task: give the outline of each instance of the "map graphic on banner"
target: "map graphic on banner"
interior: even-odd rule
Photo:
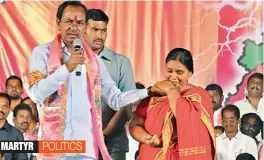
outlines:
[[[232,97],[234,98],[239,92],[245,88],[248,78],[251,75],[255,72],[256,72],[258,67],[260,68],[261,67],[263,68],[264,61],[263,52],[263,42],[259,43],[255,42],[254,40],[248,39],[244,41],[243,44],[244,45],[242,54],[237,61],[237,64],[243,67],[246,72],[247,73],[243,75],[241,79],[241,82],[236,85],[236,90],[234,94],[228,93],[227,97],[228,96],[226,101],[229,102]],[[262,32],[262,34],[264,40],[264,36]]]
[[[244,67],[246,71],[251,72],[256,69],[258,65],[262,65],[264,60],[263,59],[263,43],[259,44],[255,44],[257,43],[251,40],[248,40],[244,41],[244,43],[245,47],[244,48],[243,54],[238,61],[239,64]]]

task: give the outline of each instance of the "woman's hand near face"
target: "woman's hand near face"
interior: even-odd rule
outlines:
[[[151,89],[151,92],[155,94],[162,95],[167,95],[168,92],[172,89],[176,88],[176,87],[172,82],[168,80],[164,80],[164,81],[157,82]]]

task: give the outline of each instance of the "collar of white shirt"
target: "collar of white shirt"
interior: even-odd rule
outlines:
[[[247,97],[245,97],[244,100],[246,103],[250,103]],[[262,100],[263,102],[263,97],[261,97],[259,101],[259,104]]]
[[[239,130],[236,135],[234,135],[236,136],[231,139],[235,138],[237,139],[241,139],[242,134]],[[219,138],[224,139],[228,138],[226,134],[226,132],[224,132],[221,136],[221,137]]]

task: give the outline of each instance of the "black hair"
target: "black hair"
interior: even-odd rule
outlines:
[[[249,83],[249,81],[253,78],[257,78],[262,80],[263,82],[263,74],[261,73],[255,73],[251,75],[248,79],[247,83]]]
[[[177,60],[181,62],[189,71],[193,73],[194,72],[193,65],[193,60],[191,52],[189,50],[182,48],[176,48],[172,50],[171,50],[167,56],[166,59],[166,65],[169,61],[173,60]]]
[[[240,112],[238,107],[234,105],[230,104],[227,105],[223,108],[221,112],[222,117],[222,119],[224,114],[222,114],[226,111],[230,111],[234,112],[234,113],[238,120],[240,117]]]
[[[218,129],[222,131],[223,133],[224,131],[224,127],[220,126],[215,126],[214,129]]]
[[[21,110],[25,110],[30,112],[32,116],[32,110],[30,106],[29,105],[20,103],[21,104],[19,104],[14,108],[13,113],[13,117],[16,117],[19,111]]]
[[[30,99],[31,101],[30,97],[26,97],[20,101],[22,102],[20,103],[24,103],[26,100]]]
[[[85,5],[84,5],[79,1],[66,1],[64,2],[58,7],[57,14],[56,13],[57,20],[61,21],[62,16],[64,11],[66,7],[71,6],[78,7],[82,7],[84,9],[84,13],[86,13],[87,9]],[[87,23],[88,20],[86,14],[85,15],[85,22]]]
[[[216,84],[210,84],[206,86],[205,90],[208,91],[216,91],[222,96],[223,95],[223,91],[221,87],[222,86],[220,86]]]
[[[6,93],[2,92],[0,92],[0,97],[6,98],[8,100],[9,104],[10,107],[11,104],[11,100],[10,96]]]
[[[138,159],[139,154],[139,150],[137,150],[134,157],[135,159],[136,160]]]
[[[37,114],[35,118],[32,111],[32,118],[33,118],[33,120],[34,120],[36,121],[39,122],[39,113],[38,113],[38,109],[36,108],[36,114]],[[24,99],[22,99],[21,103],[23,103],[23,105],[26,100],[31,100],[30,97],[25,97]],[[31,110],[33,109],[31,108]],[[34,102],[34,103],[36,103]],[[36,119],[35,119],[36,118]]]
[[[248,153],[243,153],[239,154],[236,158],[236,160],[256,160],[254,156]]]
[[[21,78],[19,78],[19,77],[15,75],[10,75],[12,76],[8,77],[5,83],[5,87],[7,88],[8,82],[10,80],[18,80],[21,86],[21,88],[23,88],[23,84]]]
[[[102,21],[107,23],[108,25],[109,18],[102,10],[98,9],[87,9],[86,14],[87,20],[92,19],[90,20],[97,21]]]
[[[144,89],[145,87],[142,83],[138,82],[136,82],[135,85],[136,85],[136,89]]]

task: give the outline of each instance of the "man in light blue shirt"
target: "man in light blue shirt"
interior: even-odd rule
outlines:
[[[58,68],[55,72],[47,76],[48,72],[47,68],[50,48],[50,43],[40,45],[34,48],[30,61],[30,72],[40,73],[46,77],[38,81],[31,86],[29,92],[31,99],[38,104],[38,110],[41,117],[43,113],[43,107],[40,107],[44,100],[60,88],[63,83],[67,82],[67,88],[68,92],[67,97],[64,125],[63,140],[86,140],[86,152],[83,154],[67,154],[63,155],[63,159],[79,159],[83,160],[88,159],[97,159],[96,150],[97,150],[93,133],[92,117],[91,112],[91,104],[88,98],[87,85],[86,68],[82,65],[82,69],[81,76],[77,76],[74,70],[78,64],[85,64],[83,55],[78,54],[74,51],[73,42],[75,39],[79,39],[83,34],[86,27],[87,18],[86,17],[86,7],[77,1],[67,1],[59,6],[57,14],[57,24],[58,28],[61,33],[62,41],[61,45],[63,57],[63,65]],[[118,110],[122,107],[132,104],[148,96],[148,92],[146,89],[140,90],[134,90],[122,93],[116,86],[115,82],[112,80],[101,59],[98,58],[102,80],[101,85],[101,96],[103,101],[114,110]]]
[[[106,40],[107,36],[107,27],[109,19],[107,15],[103,11],[99,9],[88,9],[86,14],[88,19],[87,28],[86,32],[84,37],[87,43],[96,54],[101,58],[115,83],[118,88],[123,92],[135,89],[135,82],[132,67],[130,60],[126,57],[115,52],[107,48],[104,44]],[[126,154],[129,150],[128,142],[128,138],[126,132],[125,125],[128,121],[131,116],[132,112],[132,106],[122,108],[117,112],[110,107],[102,101],[102,113],[103,133],[105,137],[105,143],[112,159],[115,160],[126,160]]]

